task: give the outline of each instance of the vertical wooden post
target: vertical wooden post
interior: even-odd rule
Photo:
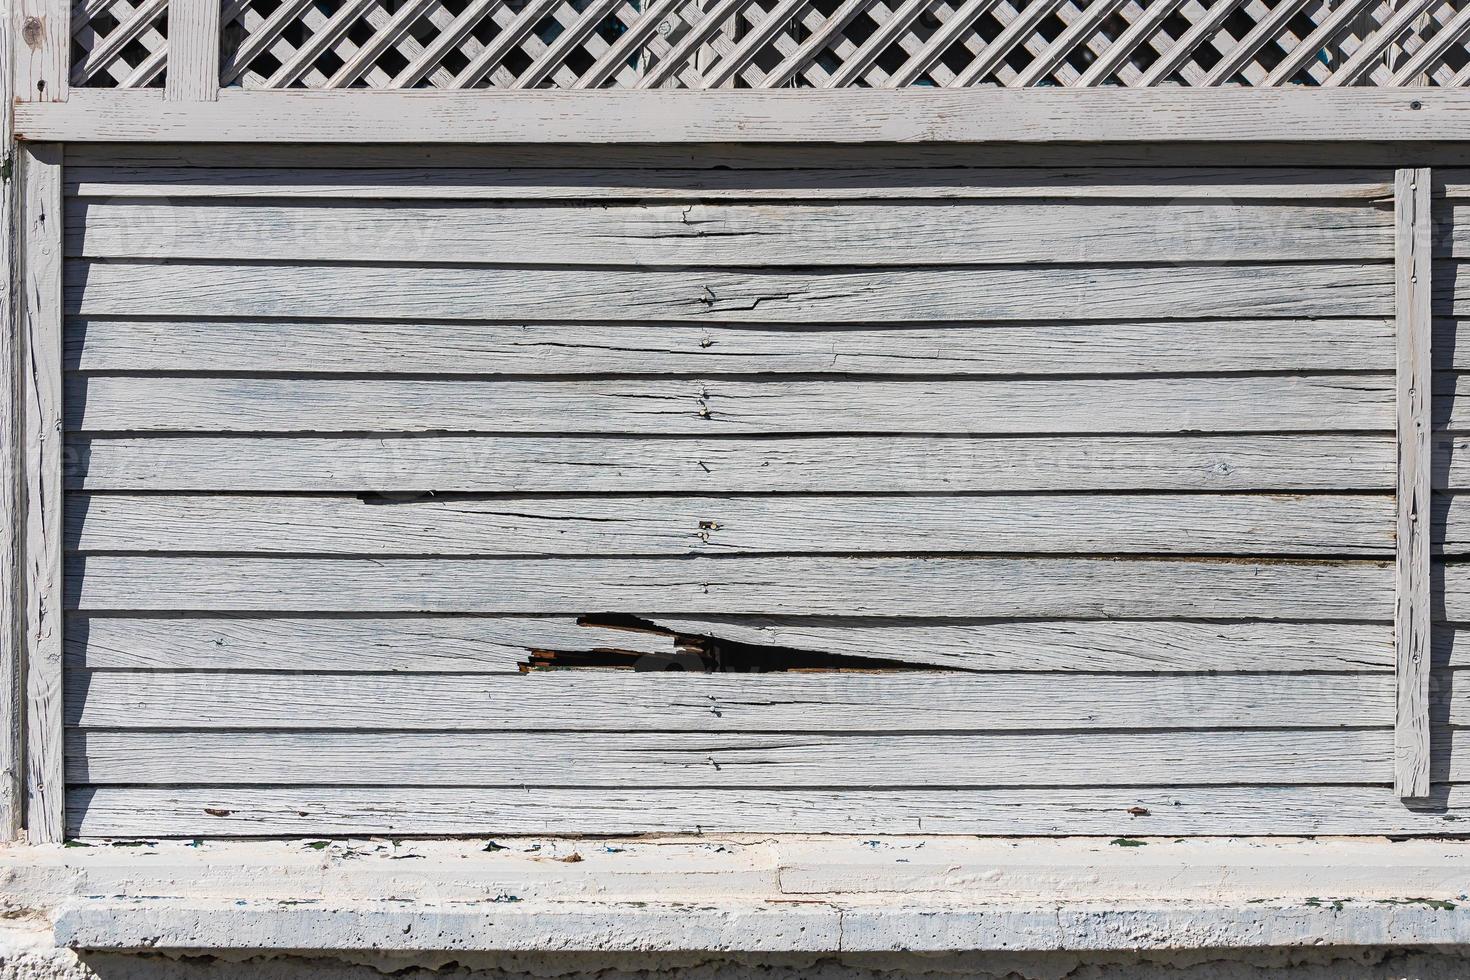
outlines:
[[[67,97],[70,65],[70,0],[17,0],[12,4],[11,45],[16,99],[23,101],[65,101]]]
[[[0,168],[0,267],[7,275],[5,287],[0,290],[0,842],[17,839],[23,822],[23,746],[21,731],[24,716],[21,671],[19,608],[19,504],[17,363],[13,309],[15,277],[13,207],[15,152],[13,141],[13,59],[11,20],[0,17],[0,88],[5,103],[0,108],[0,148],[4,158]]]
[[[168,59],[164,98],[175,101],[217,101],[220,77],[221,0],[170,0],[168,20]]]
[[[1397,676],[1394,787],[1400,798],[1425,797],[1430,790],[1430,732],[1429,723],[1430,633],[1431,378],[1431,189],[1429,168],[1398,169],[1395,184],[1396,238],[1398,513],[1396,563],[1396,605],[1395,628]]]
[[[25,144],[19,152],[22,191],[20,300],[21,384],[24,403],[24,612],[26,676],[27,833],[31,842],[55,842],[64,836],[63,694],[62,689],[62,348],[62,194],[60,145]]]

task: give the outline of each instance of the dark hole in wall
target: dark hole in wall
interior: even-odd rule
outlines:
[[[536,670],[587,669],[631,670],[637,672],[735,673],[800,672],[964,672],[959,668],[936,666],[889,659],[803,650],[784,646],[739,642],[708,635],[678,633],[641,618],[623,614],[593,614],[579,617],[580,624],[669,637],[671,644],[667,654],[614,649],[601,649],[570,651],[533,650],[521,669],[523,673]]]

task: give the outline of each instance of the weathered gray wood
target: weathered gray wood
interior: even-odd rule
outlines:
[[[1433,569],[1436,586],[1433,597],[1433,612],[1435,620],[1456,623],[1470,623],[1470,565],[1456,562],[1442,563],[1436,562]]]
[[[59,101],[68,99],[71,61],[71,0],[18,0],[6,9],[5,14],[11,21],[7,35],[10,45],[10,54],[7,58],[13,57],[13,92],[7,84],[6,91],[14,100]],[[5,152],[10,153],[8,138]]]
[[[14,285],[18,274],[14,221],[17,187],[11,113],[0,108],[0,150],[11,167],[0,175],[0,268],[8,278],[0,292],[0,843],[15,840],[21,835],[25,814],[25,766],[23,732],[25,722],[22,594],[20,585],[23,571],[20,548],[23,519],[20,491],[23,472],[20,362]],[[0,91],[7,107],[15,97],[16,54],[12,46],[16,35],[10,11],[0,12]]]
[[[1154,789],[949,790],[910,787],[896,790],[636,789],[536,789],[536,806],[528,806],[524,789],[346,788],[285,789],[85,787],[70,794],[71,832],[84,837],[366,836],[371,835],[584,834],[589,826],[607,834],[765,832],[775,825],[790,833],[1039,835],[1045,836],[1455,834],[1470,817],[1470,790],[1446,786],[1429,808],[1405,808],[1385,786],[1224,786]]]
[[[731,434],[906,433],[980,434],[1254,432],[1391,430],[1394,423],[1394,381],[1390,375],[1355,375],[1057,380],[732,380],[715,377],[558,381],[502,381],[72,376],[65,387],[68,431],[289,432],[486,432],[693,435]]]
[[[623,323],[539,324],[204,320],[123,320],[70,318],[67,327],[67,365],[75,370],[140,372],[176,369],[181,363],[199,371],[268,372],[281,369],[286,350],[291,370],[314,373],[519,374],[652,373],[828,373],[1001,375],[1176,372],[1392,370],[1394,333],[1391,319],[1218,320],[1015,324],[844,328]],[[1464,367],[1470,370],[1470,344],[1465,344]]]
[[[524,207],[386,204],[361,207],[348,202],[326,206],[223,202],[122,201],[89,199],[75,203],[68,215],[68,256],[283,261],[538,263],[596,266],[657,265],[762,266],[773,263],[808,266],[874,266],[1089,263],[1113,254],[1137,262],[1315,259],[1388,259],[1393,251],[1392,213],[1372,207],[1310,206],[1278,203],[1131,205],[1064,203],[763,204],[672,203],[667,205]]]
[[[119,669],[297,670],[515,673],[533,650],[580,652],[611,649],[634,653],[671,655],[677,651],[673,638],[664,634],[580,624],[572,617],[409,617],[369,618],[275,617],[209,618],[170,616],[153,618],[77,616],[69,620],[65,646],[68,668]],[[1348,649],[1365,645],[1355,639],[1363,627],[1351,627],[1352,635],[1343,641]],[[1281,647],[1290,650],[1289,635]]]
[[[1067,621],[887,620],[750,617],[657,617],[657,625],[689,635],[980,671],[1189,672],[1208,671],[1392,671],[1394,662],[1392,629],[1387,624],[1297,623],[1197,623],[1173,621]],[[75,616],[67,621],[67,667],[107,669],[477,672],[514,672],[532,649],[575,651],[603,648],[655,653],[673,651],[668,635],[578,625],[570,618],[514,617],[144,617]],[[1441,630],[1441,665],[1470,667],[1470,640],[1455,642],[1453,631]]]
[[[148,91],[109,89],[78,91],[65,103],[21,103],[16,110],[17,130],[25,139],[92,142],[463,143],[719,143],[744,141],[789,143],[950,142],[1068,143],[1098,141],[1279,141],[1291,143],[1368,140],[1451,141],[1470,136],[1464,113],[1470,93],[1448,88],[1413,93],[1421,108],[1410,112],[1403,94],[1390,89],[1344,88],[1335,91],[1240,88],[1079,89],[1011,90],[984,87],[969,89],[715,91],[647,90],[545,91],[533,99],[486,99],[476,91],[222,91],[218,103],[162,103]]]
[[[22,195],[20,313],[22,334],[26,524],[24,546],[27,726],[27,834],[32,842],[58,841],[64,833],[64,781],[62,777],[62,550],[62,375],[61,146],[30,144],[19,151]]]
[[[502,733],[491,739],[475,733],[243,732],[68,731],[68,779],[74,784],[249,784],[577,787],[625,788],[634,777],[645,787],[947,787],[1204,785],[1262,783],[1301,785],[1358,783],[1367,774],[1391,769],[1392,732],[1386,729],[1353,730],[857,735],[649,733]],[[1453,776],[1469,768],[1458,756]]]
[[[90,263],[72,260],[67,290],[67,312],[90,315],[287,317],[370,316],[388,319],[514,319],[547,317],[617,321],[670,319],[725,322],[878,323],[946,320],[1212,317],[1381,316],[1393,311],[1392,267],[1387,264],[1305,264],[1193,266],[913,269],[805,273],[778,271],[521,269],[454,266],[332,266],[330,275],[311,265],[123,262]]]
[[[82,551],[393,555],[666,555],[746,553],[977,552],[1383,555],[1394,554],[1394,499],[1386,495],[1066,495],[1050,496],[695,496],[634,498],[594,496],[389,499],[365,502],[357,497],[74,495],[67,502],[67,547]]]
[[[220,77],[220,44],[222,0],[169,0],[167,33],[168,63],[165,79],[165,98],[172,101],[214,101],[218,97]]]
[[[1398,543],[1395,578],[1396,606],[1395,616],[1398,688],[1395,733],[1394,786],[1401,799],[1427,796],[1430,787],[1429,696],[1431,599],[1430,558],[1432,463],[1431,262],[1432,212],[1431,175],[1428,168],[1398,170],[1396,177],[1396,252],[1398,351],[1397,389],[1398,491]]]
[[[559,613],[629,613],[1130,618],[1218,618],[1387,620],[1392,617],[1392,565],[1384,562],[1279,562],[1166,560],[769,557],[663,559],[325,559],[93,556],[68,561],[68,608],[92,610]]]
[[[73,438],[68,486],[93,490],[336,491],[628,492],[747,492],[792,491],[851,492],[1082,490],[1390,490],[1394,485],[1394,444],[1391,436],[1277,436],[1033,438],[1013,439],[917,437],[818,437],[751,440],[540,437],[209,438],[205,437]],[[1448,476],[1470,488],[1470,439]]]
[[[556,670],[511,676],[368,674],[294,674],[75,672],[68,678],[68,726],[108,729],[187,729],[360,730],[384,727],[417,731],[595,731],[658,730],[704,732],[913,732],[972,732],[1109,729],[1332,728],[1392,725],[1394,718],[1395,679],[1388,673],[1291,676],[1272,674],[1154,677],[1081,675],[882,673],[701,675],[688,673]]]

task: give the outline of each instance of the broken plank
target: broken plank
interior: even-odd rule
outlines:
[[[101,610],[555,613],[668,613],[919,616],[1327,619],[1386,620],[1393,615],[1392,565],[1384,562],[1287,562],[1040,558],[852,558],[756,557],[649,559],[334,559],[96,556],[73,557],[67,562],[68,609]]]
[[[449,266],[333,265],[329,276],[311,264],[162,263],[146,261],[88,262],[67,262],[66,311],[71,314],[133,316],[333,317],[365,315],[386,319],[535,319],[553,311],[559,319],[822,323],[867,323],[954,320],[1207,317],[1384,316],[1393,310],[1392,266],[1386,263],[1091,266],[1003,269],[985,268],[799,272],[764,270],[537,269]]]
[[[991,203],[893,204],[791,203],[755,205],[704,203],[556,207],[339,202],[323,205],[211,201],[182,205],[174,201],[88,200],[72,203],[66,247],[68,257],[300,261],[548,264],[586,266],[662,265],[667,266],[871,266],[1090,263],[1105,255],[1127,256],[1130,262],[1390,259],[1393,253],[1392,212],[1374,207],[1259,203]]]
[[[67,194],[83,197],[122,198],[264,197],[283,198],[494,200],[838,200],[1064,198],[1357,200],[1372,201],[1390,198],[1393,189],[1381,170],[1306,168],[1125,167],[1046,168],[920,167],[811,167],[787,170],[752,166],[753,160],[729,161],[725,169],[657,167],[658,161],[645,158],[585,167],[543,166],[524,167],[238,166],[239,156],[218,166],[166,166],[120,162],[103,147],[104,160],[85,148],[75,152],[82,163],[67,169]],[[484,149],[482,160],[496,152]],[[602,159],[617,162],[617,153]]]
[[[636,778],[641,788],[686,787],[1109,786],[1270,783],[1302,785],[1355,783],[1390,768],[1393,746],[1390,728],[1363,730],[1325,730],[897,735],[860,735],[645,733],[502,733],[491,739],[475,733],[370,732],[141,732],[68,730],[68,781],[73,784],[360,785],[571,787],[625,787]]]
[[[1390,490],[1394,485],[1395,447],[1391,436],[1346,435],[1044,438],[820,437],[759,439],[637,439],[550,437],[209,438],[205,437],[70,438],[69,489],[244,491],[696,492],[856,492],[1084,490]],[[1470,485],[1470,448],[1455,454],[1454,478]]]
[[[67,325],[67,367],[102,372],[170,371],[185,363],[194,371],[269,372],[282,368],[281,352],[289,349],[291,370],[316,374],[367,373],[451,376],[472,374],[559,375],[622,373],[824,373],[995,375],[1391,370],[1393,363],[1393,322],[1387,318],[1060,323],[841,328],[703,324],[580,323],[574,324],[358,321],[126,320],[70,318]]]
[[[146,432],[457,432],[641,434],[662,435],[854,433],[952,433],[977,434],[1255,432],[1393,430],[1394,376],[1378,375],[1081,379],[743,381],[718,378],[554,381],[223,378],[73,375],[66,384],[67,431]]]
[[[334,496],[77,494],[67,508],[67,548],[77,551],[388,555],[645,555],[904,552],[949,553],[1007,552],[1304,555],[1392,555],[1396,509],[1391,495],[1262,495],[1228,494],[905,496],[735,496],[623,497],[589,496],[467,498],[439,495]],[[1466,503],[1464,546],[1470,549],[1470,506]]]
[[[977,671],[1177,672],[1220,671],[1385,671],[1393,669],[1392,633],[1388,625],[1355,623],[1120,621],[1023,621],[736,617],[658,618],[655,625],[670,632],[645,632],[579,624],[567,617],[445,616],[361,617],[293,616],[194,617],[174,615],[152,618],[74,615],[68,621],[66,649],[68,668],[147,670],[515,672],[531,649],[558,650],[618,649],[657,654],[673,653],[672,632],[699,637]],[[1456,643],[1446,630],[1438,663],[1470,667],[1470,639]]]
[[[790,732],[912,732],[974,732],[1108,729],[1315,728],[1386,726],[1393,724],[1395,688],[1392,673],[1284,676],[1278,673],[1163,677],[905,672],[692,674],[683,670],[613,671],[588,667],[496,676],[448,674],[276,674],[74,671],[69,675],[66,724],[74,727],[112,729],[256,729],[369,730],[386,726],[405,731],[593,731]],[[779,666],[783,651],[774,648],[769,659]]]
[[[385,788],[139,787],[76,787],[69,796],[70,833],[84,837],[242,837],[536,834],[582,834],[593,825],[606,834],[669,833],[767,833],[773,825],[788,833],[1040,835],[1050,836],[1209,835],[1366,835],[1455,834],[1470,817],[1470,787],[1438,787],[1430,806],[1408,809],[1384,786],[1229,786],[1197,787],[986,790],[909,787],[893,790],[741,789],[537,788],[535,807],[527,807],[525,789]]]
[[[1393,665],[1392,631],[1382,625],[1355,623],[1200,623],[1169,621],[1056,621],[858,620],[827,617],[707,617],[655,616],[651,623],[679,634],[757,645],[769,645],[972,670],[1109,672],[1390,670]]]
[[[72,616],[65,639],[66,665],[74,669],[287,670],[457,672],[515,672],[535,649],[583,651],[614,649],[641,654],[671,654],[676,651],[670,635],[580,624],[573,617],[408,617],[374,618],[277,617],[208,618],[169,616],[156,618]]]

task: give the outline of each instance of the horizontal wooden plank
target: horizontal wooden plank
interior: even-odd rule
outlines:
[[[1433,365],[1436,371],[1446,370],[1470,371],[1470,316],[1460,320],[1449,316],[1438,316],[1433,321],[1432,352]]]
[[[717,377],[562,381],[492,380],[175,377],[72,375],[66,382],[67,431],[142,432],[465,432],[687,435],[845,433],[944,433],[983,434],[1249,432],[1392,430],[1395,422],[1392,374],[1306,376],[989,380],[733,380]]]
[[[1394,659],[1390,626],[1356,623],[1116,621],[875,620],[869,619],[741,617],[658,617],[657,625],[683,634],[746,643],[980,671],[1042,671],[1127,672],[1392,670]],[[571,618],[424,616],[384,618],[272,617],[117,617],[77,615],[68,618],[63,636],[69,669],[510,672],[534,649],[577,651],[606,648],[655,653],[672,651],[668,635],[578,625]],[[1470,667],[1470,637],[1458,643],[1452,630],[1441,631],[1439,664]]]
[[[1470,138],[1465,116],[1470,94],[1450,87],[1416,92],[1411,106],[1400,91],[1367,87],[1301,88],[1161,88],[1148,90],[1060,87],[1013,89],[983,86],[972,88],[721,90],[654,90],[538,91],[534,98],[491,98],[478,91],[256,90],[224,89],[212,103],[166,102],[155,89],[76,89],[65,102],[22,102],[14,111],[17,140],[69,142],[356,143],[672,143],[703,145],[735,142],[816,143],[986,142],[1047,144],[1101,141],[1230,142],[1454,141]]]
[[[589,826],[607,834],[660,833],[766,833],[775,825],[790,833],[1038,835],[1042,836],[1457,834],[1470,817],[1470,789],[1438,786],[1426,806],[1407,807],[1382,786],[1222,786],[1155,789],[1128,788],[972,790],[909,788],[891,790],[643,789],[538,789],[530,807],[524,789],[476,789],[311,787],[306,789],[83,787],[68,794],[69,833],[84,837],[165,837],[584,834]]]
[[[503,733],[492,739],[473,733],[87,731],[71,729],[66,740],[68,784],[249,784],[580,787],[672,787],[1096,786],[1273,783],[1281,784],[1358,783],[1390,768],[1393,738],[1390,729],[1118,733],[911,735],[851,735],[651,733]],[[1452,760],[1461,776],[1467,763],[1440,753],[1438,779]]]
[[[948,320],[1103,319],[1210,317],[1385,316],[1393,310],[1392,266],[1384,263],[1109,266],[1063,266],[1047,268],[895,269],[804,273],[774,270],[537,269],[437,266],[333,265],[329,274],[311,264],[168,263],[70,260],[65,269],[67,314],[134,316],[320,317],[367,316],[384,319],[561,319],[819,323],[874,323]]]
[[[1470,554],[1470,494],[1462,492],[1443,492],[1433,496],[1433,521],[1432,546],[1437,553],[1449,556],[1458,556]]]
[[[1437,318],[1447,318],[1453,316],[1464,316],[1470,308],[1470,269],[1465,262],[1440,259],[1433,262],[1431,303],[1433,315]]]
[[[1387,620],[1393,613],[1392,567],[1384,562],[1289,562],[1077,559],[756,557],[665,559],[327,559],[104,556],[72,557],[67,563],[68,608],[88,610],[559,613],[628,613],[1127,618],[1210,618]]]
[[[1470,430],[1470,373],[1435,371],[1433,381],[1433,422],[1436,429],[1456,433]]]
[[[1439,625],[1433,628],[1433,666],[1438,669],[1462,670],[1470,667],[1470,629],[1460,629],[1446,625]]]
[[[771,491],[878,492],[1069,490],[1387,490],[1394,484],[1395,447],[1391,437],[1358,435],[989,439],[928,437],[822,437],[767,439],[634,439],[547,437],[208,438],[204,437],[106,438],[72,437],[67,442],[67,487],[89,489],[262,491],[697,492],[766,492]],[[1446,474],[1470,486],[1469,439]]]
[[[345,373],[568,375],[595,373],[828,373],[993,375],[1379,370],[1393,369],[1393,322],[1387,319],[1218,320],[1015,324],[835,328],[705,324],[572,324],[360,321],[124,320],[72,318],[67,325],[65,357],[69,369],[117,372],[169,371],[185,364],[195,371]]]
[[[667,555],[751,553],[998,552],[1360,555],[1393,553],[1395,534],[1395,500],[1389,495],[1177,495],[813,496],[695,496],[634,498],[594,496],[462,498],[96,495],[69,496],[66,512],[66,547],[77,551],[418,555]],[[1467,504],[1465,541],[1470,545],[1470,508]]]
[[[723,169],[638,166],[648,160],[604,161],[601,166],[403,167],[259,167],[223,161],[223,166],[140,165],[76,154],[81,163],[65,170],[67,195],[109,199],[255,197],[272,198],[500,200],[830,200],[1072,198],[1183,199],[1383,200],[1392,197],[1391,175],[1380,169],[1177,167],[986,168],[982,167],[809,167],[801,169],[760,168],[758,159],[733,159]]]
[[[718,266],[869,266],[1090,263],[1111,255],[1133,262],[1387,259],[1392,256],[1392,211],[1368,206],[1222,203],[1114,204],[1063,203],[741,204],[704,203],[510,207],[466,204],[298,204],[101,200],[73,202],[66,215],[68,257],[499,264]]]
[[[1432,597],[1434,602],[1433,613],[1436,620],[1457,623],[1470,623],[1470,563],[1448,561],[1435,563],[1435,586]]]
[[[1332,728],[1393,725],[1395,690],[1392,674],[1292,675],[1269,674],[1141,676],[928,673],[722,674],[588,670],[536,671],[526,675],[273,674],[71,671],[67,680],[67,724],[88,729],[314,729],[448,731],[527,731],[854,732],[1087,730],[1091,729]],[[1452,721],[1470,716],[1469,705]]]

